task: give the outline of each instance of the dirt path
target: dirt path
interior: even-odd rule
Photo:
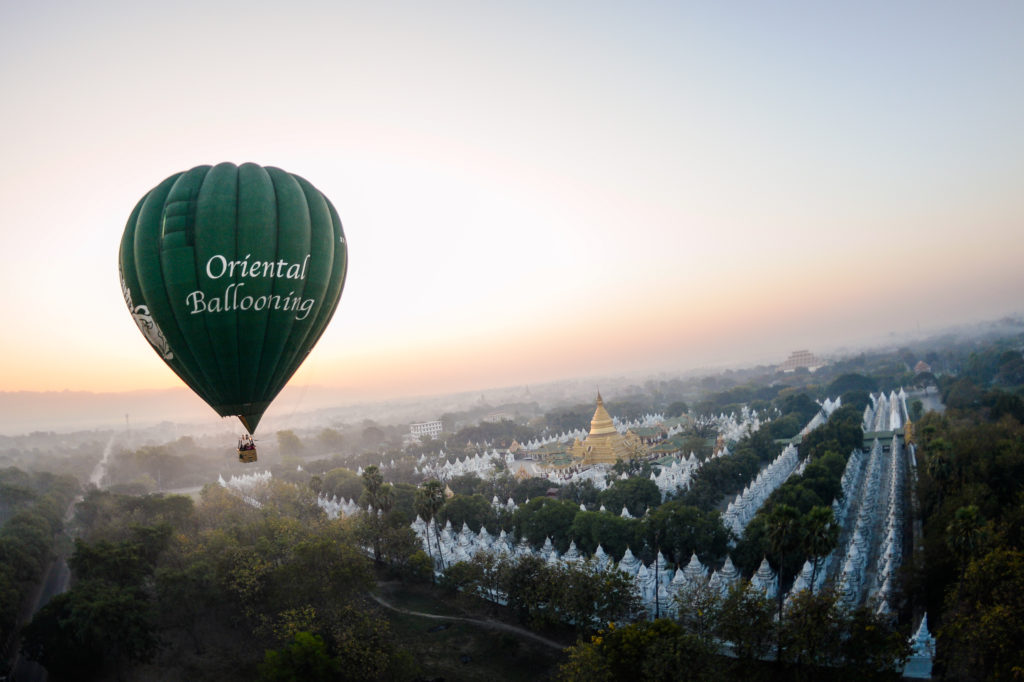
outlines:
[[[564,649],[565,645],[544,637],[526,629],[498,621],[487,619],[477,619],[454,616],[448,616],[408,610],[394,606],[376,594],[369,594],[371,598],[385,608],[401,613],[430,619],[446,621],[463,622],[512,633],[535,641],[560,651]]]

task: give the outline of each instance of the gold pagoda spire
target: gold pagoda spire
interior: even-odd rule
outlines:
[[[598,390],[597,404],[594,415],[591,421],[590,436],[603,436],[618,433],[611,417],[604,406],[602,398]]]
[[[602,395],[598,392],[596,408],[591,423],[589,435],[581,442],[577,440],[570,449],[569,454],[576,461],[581,461],[583,465],[598,464],[613,464],[619,460],[629,460],[645,453],[644,447],[637,437],[630,432],[624,435],[618,432],[610,415],[604,405]]]

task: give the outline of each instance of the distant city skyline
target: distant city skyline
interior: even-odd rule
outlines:
[[[1024,4],[983,2],[965,6],[783,3],[582,5],[528,2],[486,8],[472,3],[361,5],[300,0],[283,13],[265,6],[186,0],[173,11],[111,0],[80,6],[46,0],[0,7],[0,119],[6,162],[0,172],[0,320],[0,391],[122,391],[182,386],[139,335],[119,295],[116,250],[128,215],[138,198],[171,173],[204,163],[253,161],[302,175],[332,199],[341,217],[352,257],[339,312],[292,384],[336,387],[356,400],[459,391],[613,373],[672,371],[745,362],[783,362],[794,349],[818,353],[1020,312],[1024,158]]]

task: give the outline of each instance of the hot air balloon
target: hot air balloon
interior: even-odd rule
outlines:
[[[167,178],[139,200],[129,218],[120,244],[119,267],[124,299],[141,332],[164,362],[222,417],[237,416],[248,433],[239,444],[239,459],[255,461],[252,435],[266,409],[308,355],[338,307],[347,269],[347,247],[340,220],[331,202],[305,179],[276,168],[247,163],[197,166]]]

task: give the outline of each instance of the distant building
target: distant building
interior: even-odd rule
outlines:
[[[482,418],[481,422],[494,423],[498,423],[504,420],[512,420],[512,416],[507,412],[499,410],[489,413]]]
[[[931,367],[926,363],[923,360],[916,363],[914,370],[915,374],[920,374],[932,371]]]
[[[442,420],[433,420],[424,422],[414,423],[410,425],[410,432],[412,436],[422,439],[424,436],[430,438],[436,438],[442,431]]]
[[[812,372],[826,364],[808,350],[799,350],[792,352],[787,360],[778,367],[778,371],[785,372],[791,372],[801,368],[805,368]]]

